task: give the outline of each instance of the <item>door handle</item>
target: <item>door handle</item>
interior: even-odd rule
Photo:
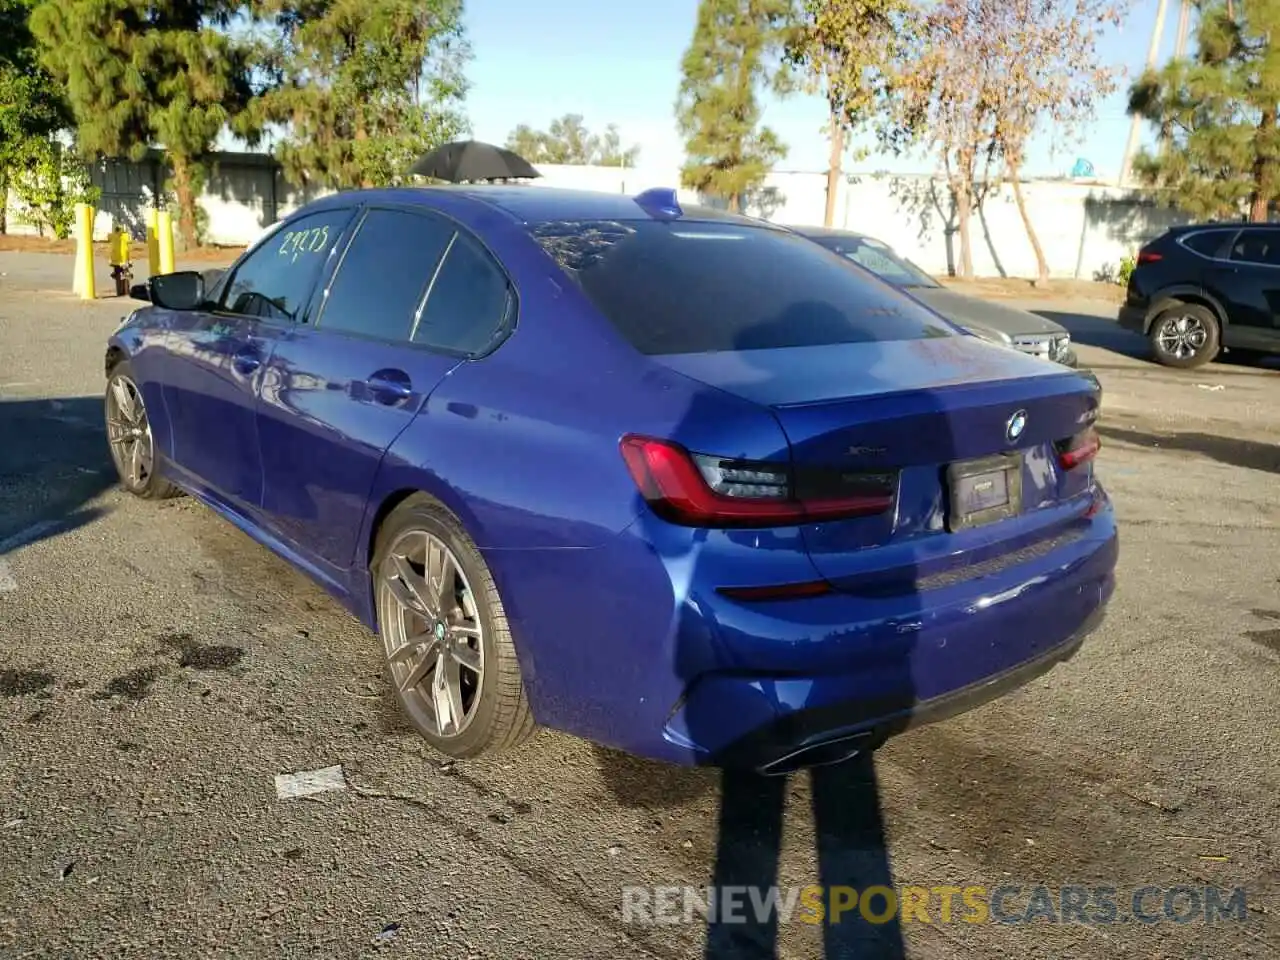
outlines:
[[[392,405],[402,402],[411,397],[413,392],[410,378],[403,371],[395,370],[383,370],[375,373],[366,380],[365,384],[372,394],[375,401],[387,405]]]

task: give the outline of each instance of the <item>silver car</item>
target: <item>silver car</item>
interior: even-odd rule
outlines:
[[[888,244],[864,235],[848,231],[810,227],[792,227],[796,232],[849,259],[897,287],[903,289],[952,322],[981,338],[1074,368],[1078,367],[1078,360],[1072,347],[1069,332],[1062,326],[1032,313],[961,294],[946,288],[910,261],[896,253]]]

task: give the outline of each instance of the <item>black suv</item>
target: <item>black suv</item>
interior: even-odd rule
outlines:
[[[1148,336],[1157,361],[1168,366],[1190,368],[1209,362],[1224,348],[1234,355],[1280,353],[1280,224],[1208,223],[1175,227],[1140,249],[1128,286],[1126,300],[1119,313],[1119,324]]]

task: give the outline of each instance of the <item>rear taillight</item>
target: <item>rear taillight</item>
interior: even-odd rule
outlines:
[[[1101,446],[1101,439],[1095,427],[1091,426],[1071,438],[1057,443],[1057,452],[1060,467],[1065,470],[1069,470],[1094,459]]]
[[[1136,258],[1136,264],[1141,265],[1153,263],[1161,261],[1163,258],[1162,254],[1154,251],[1144,249],[1139,251]]]
[[[794,525],[808,522],[882,514],[893,506],[897,482],[896,474],[874,474],[828,470],[797,472],[788,464],[740,460],[693,453],[672,442],[628,434],[620,443],[621,452],[633,479],[651,509],[668,521],[687,526],[710,527],[748,526],[753,527]]]

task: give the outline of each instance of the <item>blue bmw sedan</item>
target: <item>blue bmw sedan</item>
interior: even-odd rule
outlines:
[[[851,262],[783,228],[707,209],[681,208],[670,190],[632,197],[531,187],[478,186],[357,191],[330,196],[296,211],[219,275],[181,272],[156,277],[134,294],[147,301],[112,334],[106,353],[108,442],[124,488],[143,499],[190,494],[320,583],[377,634],[397,701],[430,745],[457,758],[515,746],[540,724],[664,761],[782,771],[845,759],[912,725],[948,716],[1017,687],[1071,656],[1098,622],[1113,589],[1118,543],[1112,507],[1095,475],[1097,386],[1070,370],[982,342]]]

